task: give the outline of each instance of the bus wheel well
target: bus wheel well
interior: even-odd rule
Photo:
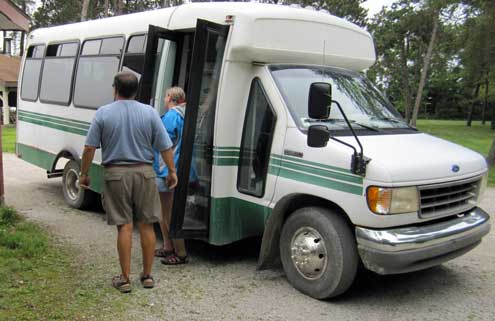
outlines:
[[[341,213],[349,226],[352,226],[352,223],[343,209],[335,203],[326,199],[312,195],[304,194],[290,194],[281,199],[276,205],[265,226],[260,253],[258,261],[258,269],[265,269],[280,264],[279,249],[279,240],[282,227],[289,215],[299,209],[306,207],[312,207],[316,206],[330,209],[338,213]]]
[[[80,162],[80,158],[78,153],[74,150],[70,148],[66,148],[68,149],[64,149],[58,153],[55,157],[50,171],[47,171],[48,178],[61,177],[63,173],[63,168],[61,169],[57,169],[58,162],[62,159],[73,160],[77,162]]]

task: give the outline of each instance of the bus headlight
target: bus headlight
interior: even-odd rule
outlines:
[[[419,211],[419,197],[417,187],[407,187],[389,188],[372,186],[367,189],[367,199],[368,205],[371,211],[377,214],[395,214],[415,212]]]
[[[488,172],[483,175],[481,180],[479,189],[478,194],[477,200],[480,201],[487,187],[488,181]]]

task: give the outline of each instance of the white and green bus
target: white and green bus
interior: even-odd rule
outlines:
[[[92,192],[78,187],[80,157],[87,131],[96,109],[112,100],[112,78],[120,70],[131,70],[141,79],[138,99],[163,112],[163,94],[166,88],[177,85],[187,89],[187,106],[177,191],[175,195],[171,227],[173,235],[204,240],[211,244],[222,245],[250,237],[262,237],[258,266],[263,269],[281,261],[290,283],[302,292],[321,300],[342,294],[353,282],[359,265],[381,274],[405,273],[437,265],[467,252],[476,246],[490,229],[489,216],[477,204],[486,185],[487,165],[482,156],[470,150],[420,132],[406,124],[400,115],[360,72],[375,63],[375,51],[371,35],[355,25],[327,13],[281,6],[251,3],[195,3],[176,7],[37,30],[30,34],[20,76],[17,133],[17,153],[19,157],[46,170],[49,178],[62,176],[64,197],[69,205],[78,208],[88,207],[102,188],[101,154],[97,155],[90,171]],[[188,182],[190,166],[195,166],[200,181],[193,189]]]

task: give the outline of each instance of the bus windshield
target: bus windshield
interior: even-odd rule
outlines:
[[[376,131],[384,129],[406,129],[410,128],[401,116],[373,85],[364,77],[357,73],[320,66],[294,66],[272,65],[270,71],[298,127],[304,130],[315,122],[324,123],[330,130],[344,130],[348,128],[341,113],[334,102],[331,106],[330,117],[322,121],[311,120],[308,116],[308,98],[310,85],[314,82],[326,82],[332,85],[332,99],[340,104],[346,115],[354,128],[366,129]]]

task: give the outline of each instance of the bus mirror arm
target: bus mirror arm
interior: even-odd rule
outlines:
[[[347,116],[337,100],[331,100],[339,109],[346,123],[359,146],[360,151],[359,154],[353,146],[354,154],[352,155],[351,166],[351,173],[362,176],[366,176],[366,167],[371,160],[371,158],[364,156],[363,146],[360,141],[351,125]],[[335,139],[333,139],[347,146],[350,146],[342,141]]]
[[[367,164],[372,160],[365,156],[362,145],[352,126],[339,102],[331,99],[331,103],[333,103],[336,105],[343,116],[346,123],[359,146],[360,152],[358,153],[356,149],[351,145],[335,138],[331,137],[332,139],[349,147],[353,149],[354,152],[352,157],[351,164],[351,172],[357,175],[364,176],[366,175],[366,170]]]
[[[364,155],[363,149],[362,145],[351,124],[343,110],[340,104],[336,100],[331,100],[338,108],[343,116],[345,121],[351,132],[358,144],[359,148],[359,153],[353,145],[331,136],[331,134],[326,125],[313,125],[308,128],[307,139],[308,146],[313,147],[325,147],[329,139],[331,139],[352,149],[353,151],[353,155],[351,161],[351,172],[354,174],[359,175],[364,177],[366,174],[366,166],[372,160]]]

